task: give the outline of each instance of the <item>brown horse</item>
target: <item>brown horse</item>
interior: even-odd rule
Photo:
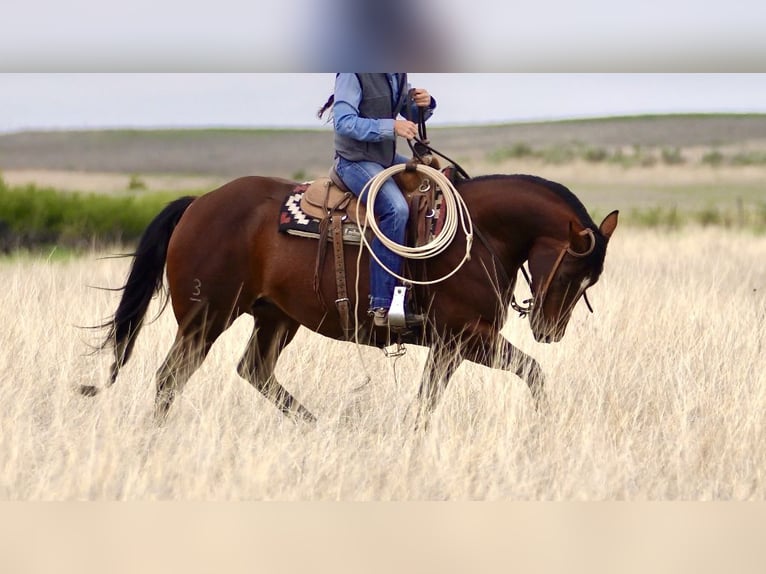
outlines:
[[[316,296],[313,278],[318,246],[316,241],[277,232],[280,206],[296,184],[278,179],[252,176],[240,178],[200,197],[184,197],[169,204],[147,227],[137,247],[122,298],[111,322],[104,346],[112,346],[115,357],[108,386],[114,383],[121,367],[128,360],[152,296],[163,288],[163,271],[166,266],[170,298],[178,325],[177,336],[157,375],[155,415],[161,423],[176,396],[205,357],[215,340],[241,314],[250,313],[255,326],[237,371],[284,413],[312,421],[315,417],[274,378],[274,370],[281,351],[289,344],[301,325],[330,338],[345,339],[336,307],[321,302],[335,300],[335,272],[331,256],[318,273],[322,298]],[[537,342],[552,342],[561,340],[575,304],[602,273],[607,244],[617,224],[617,211],[612,212],[597,227],[577,198],[564,186],[531,175],[482,176],[456,184],[470,212],[476,236],[469,261],[453,276],[436,285],[413,287],[414,310],[427,315],[428,321],[407,340],[430,348],[418,395],[422,413],[432,410],[457,367],[464,360],[512,371],[524,379],[538,403],[543,399],[543,375],[537,362],[501,337],[519,268],[528,261],[533,299],[529,322]],[[366,310],[369,260],[366,251],[357,271],[358,246],[346,246],[345,263],[349,285],[354,285],[359,272],[358,341],[380,347],[390,344],[388,329],[374,328]],[[446,251],[426,261],[409,264],[411,277],[441,277],[455,267],[465,253],[466,238],[458,235]],[[95,395],[97,388],[83,385],[82,394]],[[354,289],[350,287],[351,309],[355,309]]]

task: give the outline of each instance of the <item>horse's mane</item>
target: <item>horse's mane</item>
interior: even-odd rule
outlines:
[[[584,226],[592,228],[597,228],[591,217],[582,203],[568,188],[561,184],[538,176],[523,174],[494,174],[480,176],[459,181],[462,183],[497,180],[505,180],[512,179],[524,181],[543,186],[564,201],[568,206],[572,208]]]

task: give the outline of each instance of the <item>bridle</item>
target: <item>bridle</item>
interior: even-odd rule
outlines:
[[[531,313],[534,306],[543,307],[549,288],[563,261],[564,257],[568,254],[576,258],[584,258],[592,253],[596,245],[595,233],[591,229],[587,228],[579,232],[579,236],[588,236],[590,240],[590,246],[585,252],[579,253],[571,249],[571,244],[567,243],[560,251],[545,281],[537,302],[534,297],[526,299],[519,303],[515,297],[515,279],[511,279],[500,258],[494,249],[479,228],[474,224],[473,233],[482,245],[486,248],[494,262],[496,262],[495,269],[499,270],[500,278],[505,284],[509,285],[512,292],[510,305],[513,310],[518,313],[520,318],[525,318]],[[531,291],[533,291],[531,278],[523,263],[520,268],[523,276]],[[587,288],[582,294],[589,312],[594,312],[587,295]]]
[[[540,292],[539,301],[537,304],[540,308],[543,306],[548,293],[549,288],[561,265],[565,255],[568,254],[576,258],[584,258],[591,254],[595,248],[596,242],[595,234],[592,229],[587,228],[578,233],[581,236],[588,236],[590,240],[590,246],[585,252],[579,253],[571,249],[571,244],[569,243],[561,250]],[[593,313],[592,307],[587,297],[587,289],[583,291],[583,297],[590,312]],[[531,301],[527,313],[531,310],[532,306]],[[525,273],[525,277],[529,281]]]
[[[563,261],[564,257],[568,254],[576,258],[584,258],[591,254],[595,248],[596,240],[593,230],[586,228],[578,234],[582,236],[588,236],[590,240],[590,246],[585,252],[579,253],[571,249],[571,244],[567,243],[560,251],[543,285],[536,303],[534,296],[518,303],[513,292],[511,299],[511,308],[518,313],[520,318],[528,316],[535,305],[539,307],[543,306],[550,287]],[[512,282],[495,252],[477,228],[475,226],[474,233],[488,250],[493,258],[498,261],[502,274],[509,284]],[[523,263],[521,267],[522,274],[532,292],[532,281]],[[587,289],[582,292],[584,300],[589,311],[594,312],[587,295]]]
[[[524,318],[530,314],[535,305],[539,307],[543,306],[551,284],[558,271],[566,254],[570,255],[576,258],[584,258],[592,253],[596,245],[596,239],[593,230],[585,227],[578,235],[583,236],[588,236],[590,240],[590,246],[584,253],[578,253],[571,249],[571,243],[567,243],[559,253],[540,293],[539,300],[536,304],[533,297],[523,300],[521,304],[517,302],[515,295],[512,291],[510,307],[518,313],[520,318]],[[429,155],[434,154],[440,156],[454,166],[455,170],[467,179],[471,179],[466,171],[453,160],[431,146],[427,136],[424,108],[418,108],[418,137],[407,141],[414,156],[422,163],[430,165],[431,161]],[[493,260],[497,262],[502,279],[515,290],[515,279],[511,280],[502,262],[492,247],[478,227],[474,226],[473,230],[474,234],[489,252]],[[528,272],[522,263],[520,268],[523,276],[532,292],[532,282]],[[590,312],[594,312],[585,289],[582,294],[587,307]]]

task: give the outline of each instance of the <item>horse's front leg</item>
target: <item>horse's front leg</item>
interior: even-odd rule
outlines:
[[[450,379],[463,360],[458,346],[439,342],[431,345],[426,361],[417,398],[417,411],[416,428],[427,427],[429,414],[434,410],[442,395]]]
[[[537,410],[544,412],[547,405],[547,400],[544,385],[544,376],[538,361],[514,346],[502,336],[498,334],[495,341],[494,353],[483,352],[476,358],[479,363],[493,368],[497,368],[513,372],[527,383]]]
[[[513,372],[527,383],[538,411],[544,411],[546,406],[546,399],[544,387],[544,376],[538,362],[533,358],[514,346],[502,336],[494,326],[486,324],[479,324],[473,330],[470,337],[465,342],[463,346],[463,358],[484,366]]]

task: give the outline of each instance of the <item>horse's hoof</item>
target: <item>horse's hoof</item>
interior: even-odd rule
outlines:
[[[309,410],[304,409],[299,412],[300,416],[300,420],[298,417],[293,417],[295,421],[301,420],[305,423],[312,424],[312,425],[317,423],[317,419]]]
[[[85,396],[90,397],[96,396],[100,390],[98,387],[91,385],[81,385],[79,388],[80,393]]]

